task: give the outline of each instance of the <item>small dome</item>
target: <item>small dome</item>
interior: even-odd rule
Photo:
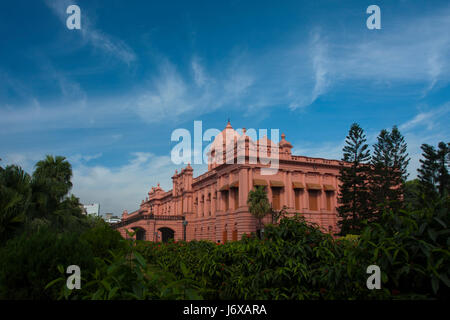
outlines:
[[[291,143],[285,140],[285,136],[284,132],[281,136],[282,139],[281,140],[279,143],[279,146],[283,148],[291,148],[293,147]]]
[[[235,141],[240,137],[239,133],[232,128],[230,121],[229,120],[224,130],[216,136],[210,148],[209,153],[215,150],[219,149],[219,150],[224,148],[223,146],[225,143],[225,150],[221,151],[225,151],[227,147],[228,147],[230,142],[234,144]],[[226,141],[230,139],[232,139],[232,141]]]

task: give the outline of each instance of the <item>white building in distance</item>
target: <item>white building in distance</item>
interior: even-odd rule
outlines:
[[[91,215],[99,216],[100,214],[100,204],[94,204],[96,203],[92,204],[83,205],[83,207],[85,210],[86,214]]]
[[[113,213],[105,213],[103,217],[104,220],[109,223],[116,223],[121,221],[121,219],[117,216],[113,215]]]

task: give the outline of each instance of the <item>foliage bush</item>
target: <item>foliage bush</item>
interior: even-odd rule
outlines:
[[[24,233],[17,237],[8,241],[0,250],[0,299],[56,299],[58,292],[56,288],[44,291],[44,287],[58,275],[58,264],[66,268],[70,265],[79,265],[82,271],[94,269],[94,257],[91,249],[89,245],[86,241],[80,240],[78,235],[74,233],[67,233],[59,234],[48,228],[41,228],[38,232],[31,234]]]
[[[450,266],[450,211],[450,202],[448,198],[438,202],[430,203],[428,207],[420,210],[401,210],[397,213],[390,211],[384,213],[379,223],[375,223],[365,228],[358,245],[352,253],[353,256],[379,266],[382,271],[384,286],[390,289],[392,294],[399,298],[409,299],[416,298],[424,299],[436,297],[445,298],[450,298],[450,282],[449,278]]]
[[[386,211],[377,223],[367,223],[361,235],[336,238],[321,231],[318,226],[307,222],[300,216],[282,219],[278,225],[269,225],[265,227],[264,239],[260,239],[253,234],[243,236],[241,240],[220,244],[207,241],[174,242],[160,243],[126,240],[104,223],[96,223],[93,228],[81,234],[69,233],[58,234],[42,226],[39,232],[9,240],[0,252],[0,299],[256,299],[449,299],[449,288],[448,273],[450,269],[449,236],[449,202],[440,202],[421,210]],[[72,264],[80,265],[82,272],[82,290],[67,290],[65,268]],[[368,290],[365,283],[370,275],[365,270],[372,264],[379,266],[381,270],[382,290]],[[58,266],[61,273],[58,278]]]
[[[241,241],[218,245],[208,241],[174,242],[166,244],[154,243],[141,244],[138,248],[146,260],[153,261],[163,270],[174,272],[178,278],[183,278],[182,261],[199,286],[199,294],[208,299],[408,299],[449,298],[448,273],[450,269],[449,252],[448,204],[426,210],[410,212],[404,211],[398,214],[386,212],[383,216],[380,223],[367,225],[360,237],[348,237],[337,239],[321,232],[317,226],[308,223],[300,217],[282,219],[279,226],[267,226],[264,240],[245,235]],[[373,264],[381,266],[382,290],[367,290],[366,281],[369,276],[366,272],[367,267]]]
[[[66,276],[60,267],[61,276],[48,284],[45,288],[58,288],[54,285],[60,282],[58,299],[75,299],[112,300],[118,299],[123,300],[135,299],[139,300],[148,299],[198,299],[202,297],[197,294],[198,287],[195,283],[185,267],[182,267],[182,277],[178,278],[170,271],[162,270],[156,266],[146,261],[138,251],[136,242],[132,240],[122,240],[123,245],[116,251],[109,250],[111,256],[107,258],[95,258],[96,270],[89,272],[82,285],[81,290],[68,290],[65,283]]]
[[[183,275],[182,268],[186,268],[200,286],[199,293],[202,297],[209,299],[343,299],[369,297],[373,295],[366,287],[365,282],[367,277],[364,266],[356,274],[349,274],[354,282],[350,281],[346,272],[349,255],[347,251],[354,250],[354,244],[345,240],[336,241],[330,235],[322,233],[316,225],[309,224],[301,216],[293,219],[283,218],[278,226],[266,226],[265,239],[260,240],[253,236],[244,235],[241,241],[218,245],[208,241],[172,242],[167,244],[155,243],[141,244],[138,248],[146,260],[155,261],[161,269],[174,272],[180,279]]]
[[[91,249],[94,256],[100,258],[107,258],[111,257],[111,251],[116,251],[119,253],[125,250],[125,244],[122,237],[118,231],[114,230],[105,222],[101,220],[102,221],[96,221],[94,226],[86,230],[80,237],[80,239],[86,241],[89,245]]]

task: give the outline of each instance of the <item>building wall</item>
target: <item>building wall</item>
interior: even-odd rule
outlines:
[[[186,240],[222,240],[226,231],[227,240],[232,240],[233,232],[237,233],[238,240],[245,233],[255,232],[257,228],[257,220],[250,214],[247,204],[248,192],[254,188],[254,183],[260,184],[264,180],[269,201],[273,204],[274,189],[279,189],[279,209],[286,207],[286,211],[290,213],[297,212],[303,214],[308,221],[317,223],[326,231],[337,232],[337,204],[338,176],[339,168],[335,166],[317,167],[314,171],[310,166],[301,164],[288,164],[282,166],[276,175],[267,176],[261,175],[261,170],[257,166],[243,165],[232,165],[204,179],[197,180],[195,184],[186,187],[181,194],[169,192],[157,191],[141,205],[141,209],[128,217],[132,217],[138,213],[173,216],[182,214],[188,222],[186,236]],[[172,228],[175,232],[175,239],[182,240],[182,220],[172,221],[165,221],[157,220],[156,222],[148,221],[139,221],[126,227],[142,227],[150,234],[154,228],[167,227]],[[313,208],[311,199],[315,194],[317,198],[317,208]],[[175,180],[190,180],[183,176],[187,172],[182,172]],[[294,183],[300,184],[304,187],[299,189],[294,188]],[[331,186],[334,191],[326,191],[324,186]],[[264,221],[269,224],[272,218],[268,216]],[[316,188],[320,186],[320,190],[309,189],[309,187]],[[270,186],[274,183],[282,187]]]
[[[325,231],[337,232],[337,198],[340,161],[291,155],[291,146],[282,134],[282,140],[276,146],[279,157],[279,168],[275,175],[264,175],[261,169],[268,166],[257,161],[253,162],[249,156],[255,144],[244,139],[244,161],[231,163],[211,163],[207,172],[193,179],[193,170],[189,164],[183,169],[172,176],[173,186],[172,190],[165,192],[159,185],[151,189],[146,199],[142,201],[140,209],[130,215],[125,211],[122,217],[122,222],[137,215],[172,216],[180,216],[187,221],[186,240],[206,240],[219,241],[238,239],[245,233],[255,232],[257,228],[257,221],[250,213],[247,205],[248,193],[257,184],[265,185],[269,201],[280,209],[284,207],[289,214],[300,213],[309,221],[316,223]],[[140,227],[146,230],[147,240],[159,240],[153,237],[156,229],[166,226],[175,230],[175,239],[180,240],[184,238],[182,220],[141,220],[119,228],[124,236],[124,229]],[[224,143],[224,155],[233,151],[236,161],[238,153],[237,137],[234,137],[234,149],[227,151]],[[271,223],[271,217],[267,216],[263,221],[267,223]],[[254,151],[260,153],[261,149],[258,145]],[[268,150],[270,155],[274,147],[270,146]],[[229,124],[225,130],[232,130]]]

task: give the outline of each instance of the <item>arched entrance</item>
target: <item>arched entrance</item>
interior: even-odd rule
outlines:
[[[136,228],[131,228],[136,232],[135,236],[136,240],[145,240],[145,237],[146,233],[144,229],[139,227],[134,227]]]
[[[162,238],[162,242],[166,242],[170,240],[168,239],[174,239],[174,237],[175,231],[172,229],[167,227],[163,227],[158,229],[161,233]]]

